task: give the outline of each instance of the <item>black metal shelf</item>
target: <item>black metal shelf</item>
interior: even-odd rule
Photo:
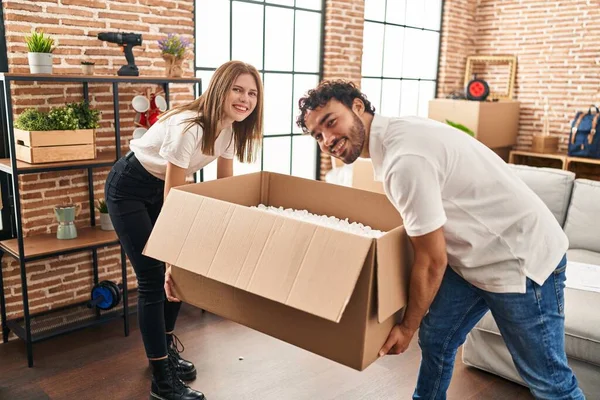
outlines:
[[[115,233],[111,231],[102,231],[95,226],[94,190],[93,173],[94,168],[112,166],[121,156],[121,146],[119,108],[119,83],[149,83],[162,85],[168,108],[170,103],[169,98],[169,84],[192,83],[199,85],[197,93],[201,93],[201,79],[193,77],[173,78],[158,76],[124,77],[116,76],[0,73],[0,100],[4,103],[1,108],[4,112],[1,129],[8,133],[5,139],[5,148],[10,150],[10,159],[0,159],[0,172],[6,173],[10,182],[5,198],[12,201],[3,203],[6,211],[14,213],[12,235],[11,239],[0,241],[0,262],[4,253],[14,257],[19,261],[23,304],[23,318],[7,321],[6,306],[1,264],[0,265],[0,307],[2,326],[3,341],[7,343],[10,330],[26,342],[28,366],[33,367],[33,343],[77,330],[104,323],[122,315],[124,322],[124,335],[129,336],[129,312],[123,313],[123,309],[129,310],[129,295],[127,287],[127,268],[125,252],[121,245],[121,266],[123,294],[120,314],[115,308],[108,314],[95,310],[88,310],[87,317],[77,321],[39,330],[32,319],[38,320],[41,314],[30,316],[27,283],[26,262],[60,255],[86,251],[92,251],[93,277],[94,284],[99,284],[97,250],[101,247],[120,244]],[[115,135],[115,153],[101,155],[92,160],[38,164],[29,164],[15,159],[15,144],[11,83],[20,81],[51,82],[81,82],[84,101],[89,101],[88,83],[108,83],[112,85]],[[59,240],[52,234],[23,237],[18,175],[54,171],[72,170],[74,169],[87,169],[88,185],[88,201],[90,205],[90,227],[78,229],[78,239]],[[61,313],[58,308],[48,313]]]

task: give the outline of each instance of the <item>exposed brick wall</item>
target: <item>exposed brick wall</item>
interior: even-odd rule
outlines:
[[[10,72],[29,72],[24,36],[34,28],[39,28],[55,38],[53,74],[81,73],[80,60],[89,59],[95,62],[96,74],[113,75],[126,61],[118,46],[98,40],[97,33],[104,31],[132,31],[143,35],[143,45],[134,48],[135,61],[143,75],[164,75],[164,64],[156,42],[170,32],[184,34],[193,40],[193,0],[129,0],[107,1],[75,0],[45,0],[34,2],[27,0],[5,0],[3,3]],[[19,181],[21,193],[24,233],[28,235],[56,232],[57,223],[52,208],[57,204],[76,203],[83,205],[76,222],[77,227],[89,226],[89,215],[86,169],[25,175]],[[30,310],[34,313],[88,299],[93,279],[90,251],[52,258],[27,264]],[[43,110],[69,102],[82,100],[82,85],[45,83],[15,84],[13,91],[15,117],[26,108],[37,107]],[[97,144],[98,154],[115,151],[112,94],[112,84],[97,83],[88,85],[91,105],[102,112],[101,126],[97,131]],[[131,97],[147,88],[160,91],[159,86],[144,84],[119,84],[119,100],[122,153],[128,152],[128,142],[132,135],[134,112],[130,105]],[[19,264],[6,255],[2,260],[8,313],[10,318],[22,315],[22,305]],[[100,278],[121,282],[119,246],[112,246],[98,251]],[[172,105],[193,98],[192,85],[170,85]],[[96,199],[104,198],[104,184],[109,168],[94,169],[94,190]],[[185,76],[193,76],[193,57],[190,53],[185,64]],[[130,266],[128,281],[132,288],[136,286],[135,276]]]
[[[361,67],[364,21],[364,0],[326,0],[325,29],[324,58],[323,79],[349,79],[359,86],[361,82]],[[331,158],[322,154],[320,168],[321,172],[320,177],[324,181],[325,173],[331,169]]]
[[[596,23],[600,17],[600,10],[595,2],[584,0],[556,1],[539,0],[446,0],[440,66],[440,80],[438,97],[442,97],[463,86],[465,62],[467,54],[490,55],[517,55],[517,69],[514,96],[521,104],[520,127],[517,148],[526,149],[530,147],[532,134],[542,131],[543,123],[544,97],[548,97],[550,108],[550,134],[562,135],[560,151],[566,151],[570,123],[576,111],[587,109],[590,104],[600,104],[600,76],[598,72],[600,60],[597,50],[597,42],[600,37],[600,28]]]

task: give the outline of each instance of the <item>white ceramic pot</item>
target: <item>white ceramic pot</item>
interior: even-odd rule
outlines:
[[[103,230],[110,231],[114,230],[110,217],[108,213],[100,213],[100,219],[101,229]]]
[[[29,65],[31,74],[52,74],[52,53],[35,53],[29,52],[28,57]]]

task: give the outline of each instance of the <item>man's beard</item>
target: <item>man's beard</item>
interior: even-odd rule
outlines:
[[[346,164],[352,164],[360,155],[362,151],[364,145],[365,139],[365,128],[363,123],[360,119],[356,114],[352,113],[354,122],[352,127],[348,136],[350,143],[352,147],[348,149],[346,156],[341,160]]]

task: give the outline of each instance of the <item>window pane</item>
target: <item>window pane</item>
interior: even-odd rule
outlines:
[[[230,2],[222,0],[196,0],[196,65],[199,67],[217,67],[229,60],[229,30]]]
[[[422,117],[428,117],[428,111],[429,101],[435,98],[435,82],[423,81],[420,82],[419,97],[419,104],[418,115]]]
[[[436,79],[438,66],[439,34],[440,33],[428,31],[416,31],[420,37],[419,41],[420,43],[420,74],[420,78],[425,79]]]
[[[377,113],[381,112],[380,102],[381,94],[381,85],[382,79],[363,78],[361,82],[361,90],[366,97],[369,102],[374,106]]]
[[[264,92],[265,96],[264,111],[264,135],[275,134],[283,134],[290,133],[291,129],[292,101],[292,74],[284,74],[266,73],[264,77]]]
[[[362,60],[362,76],[381,76],[382,70],[383,48],[384,24],[365,22],[364,29],[364,42]]]
[[[387,3],[386,22],[404,25],[406,18],[406,0],[394,0],[392,1],[388,0]]]
[[[290,174],[290,153],[291,137],[277,137],[273,138],[264,138],[263,143],[264,150],[263,153],[264,161],[263,166],[263,170],[285,174]]]
[[[302,11],[296,11],[295,42],[295,63],[294,67],[296,71],[305,72],[311,72],[318,73],[320,65],[321,33],[321,13]]]
[[[290,6],[294,6],[294,0],[266,0],[265,2],[268,4],[274,4]]]
[[[381,114],[388,116],[398,116],[399,114],[400,102],[401,80],[384,79],[382,85],[382,95]]]
[[[217,179],[217,164],[216,160],[215,160],[203,168],[203,180],[204,182]]]
[[[242,175],[250,173],[259,172],[261,169],[261,156],[260,151],[257,156],[257,160],[252,163],[242,163],[237,160],[237,156],[234,160],[234,175]]]
[[[439,32],[441,25],[442,0],[425,0],[425,10],[426,10],[424,18],[424,27],[428,29],[438,30]]]
[[[323,0],[296,0],[296,7],[308,9],[318,10],[322,10],[323,2]]]
[[[207,90],[210,81],[215,72],[214,70],[212,71],[196,71],[196,77],[198,77],[202,79],[201,84],[202,93],[199,94],[201,94]]]
[[[263,5],[243,3],[235,1],[233,3],[233,17],[232,22],[233,26],[232,59],[239,60],[251,64],[259,70],[263,68],[262,60],[263,52],[263,34],[262,30],[263,24]],[[213,31],[205,40],[213,40],[215,35]]]
[[[419,97],[419,81],[402,81],[401,87],[401,91],[400,116],[410,116],[417,115],[418,111]]]
[[[425,10],[425,4],[423,0],[406,0],[406,25],[410,26],[419,27],[419,28],[423,27],[424,18]]]
[[[293,40],[293,22],[294,10],[277,7],[267,7],[266,11],[265,54],[265,69],[271,70],[287,71],[293,69],[293,49],[290,45]]]
[[[365,0],[365,19],[380,21],[384,22],[385,14],[385,8],[386,0]]]
[[[420,34],[423,31],[414,29],[407,28],[405,31],[405,41],[402,69],[402,76],[406,78],[419,78],[421,71],[424,67],[421,55],[423,44],[418,42],[423,38]]]
[[[309,90],[314,88],[318,85],[319,81],[319,75],[307,75],[302,74],[294,76],[294,98],[292,106],[293,108],[293,114],[294,118],[292,122],[292,133],[303,133],[301,129],[296,125],[296,119],[299,114],[298,102],[300,98],[306,95]]]
[[[293,151],[292,168],[292,175],[309,179],[316,179],[316,140],[308,135],[299,136],[293,137],[293,146],[292,153]]]
[[[404,44],[404,36],[405,28],[388,25],[385,28],[385,46],[383,76],[388,77],[402,77],[402,59]],[[415,62],[420,63],[420,59],[416,59]]]

